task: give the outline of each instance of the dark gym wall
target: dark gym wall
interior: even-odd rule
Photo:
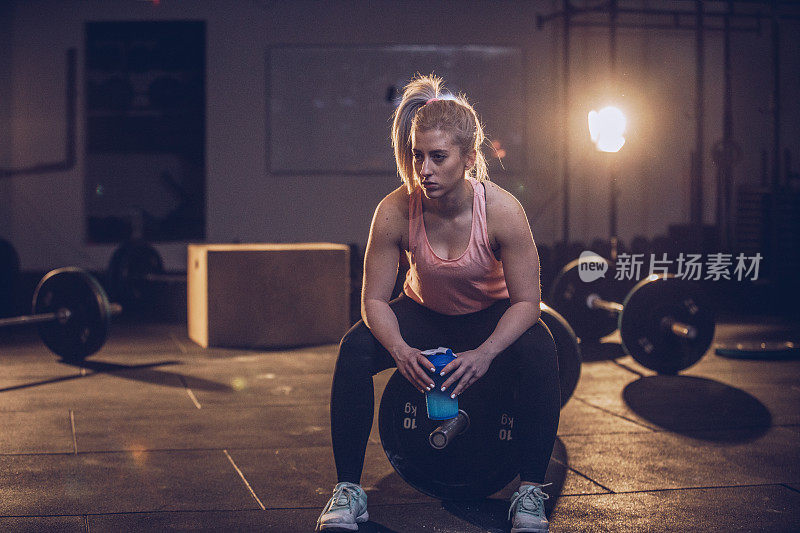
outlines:
[[[13,15],[13,4],[6,2],[0,2],[0,169],[11,165],[12,132],[10,121],[12,104],[11,99],[11,80],[9,74],[11,70],[12,27]],[[10,239],[13,229],[11,225],[12,219],[10,205],[12,194],[12,181],[0,179],[0,238]]]
[[[206,103],[206,233],[208,242],[265,242],[328,241],[364,244],[375,203],[400,183],[394,175],[273,176],[266,167],[266,132],[269,127],[265,89],[268,85],[265,64],[268,47],[278,45],[488,44],[520,47],[527,60],[528,114],[526,118],[529,172],[513,175],[496,174],[491,177],[516,194],[526,208],[538,241],[549,244],[562,237],[560,125],[561,38],[558,22],[537,31],[535,15],[560,9],[561,1],[463,1],[401,2],[241,0],[234,2],[159,0],[0,2],[11,16],[0,18],[1,45],[12,50],[0,60],[0,164],[20,167],[63,157],[63,104],[64,54],[70,46],[79,49],[78,77],[83,80],[84,25],[88,21],[145,20],[204,20],[207,28]],[[663,233],[669,224],[689,222],[689,155],[694,146],[694,32],[619,30],[619,70],[629,87],[628,102],[640,111],[641,122],[632,121],[629,143],[620,154],[619,232],[622,238]],[[84,245],[83,82],[78,82],[78,160],[75,169],[51,174],[17,176],[0,182],[0,222],[19,251],[25,268],[43,270],[70,263],[103,270],[114,246]],[[608,69],[607,31],[572,29],[572,112],[570,116],[571,238],[586,241],[608,235],[607,174],[588,140],[585,111],[597,106]],[[760,146],[771,147],[769,33],[735,37],[735,138],[746,149],[746,159],[734,169],[738,181],[759,181]],[[722,93],[721,33],[706,34],[706,148],[721,137]],[[784,32],[783,144],[800,155],[797,135],[791,136],[800,114],[788,80],[797,79],[797,44],[787,38],[797,33],[796,24]],[[705,157],[705,222],[714,222],[714,166],[709,157]],[[184,268],[185,243],[159,244],[168,269]]]

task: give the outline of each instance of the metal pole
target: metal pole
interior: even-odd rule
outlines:
[[[618,19],[617,0],[610,0],[609,17],[609,35],[610,57],[610,65],[612,84],[616,84],[617,42],[617,23]]]
[[[776,193],[781,184],[780,162],[781,158],[781,140],[780,99],[781,95],[780,86],[780,28],[778,12],[778,0],[773,0],[772,23],[772,45],[773,79],[773,100],[772,104],[773,112],[773,168],[772,183],[773,193]]]
[[[703,221],[702,215],[703,201],[703,172],[704,150],[704,130],[703,126],[704,114],[704,74],[705,68],[703,18],[703,0],[696,0],[696,135],[695,162],[690,189],[691,193],[690,222],[700,232]],[[696,234],[695,238],[700,240],[700,236]]]
[[[609,14],[609,33],[610,65],[611,85],[615,98],[619,92],[617,84],[617,0],[611,0]],[[616,167],[616,154],[609,154],[611,161],[609,167],[609,192],[610,198],[609,209],[609,240],[614,239],[617,235],[617,197],[618,193],[617,182],[618,173]]]
[[[770,227],[769,244],[769,252],[771,256],[769,260],[771,280],[775,289],[775,294],[777,299],[779,289],[777,281],[780,276],[780,262],[778,229],[777,225],[779,209],[778,210],[779,201],[778,197],[781,188],[780,155],[781,151],[780,92],[780,29],[777,0],[773,0],[772,5],[771,31],[773,74],[773,93],[772,98],[773,120],[773,166],[771,179],[770,210],[769,223]]]
[[[682,338],[691,340],[697,338],[698,334],[697,328],[691,325],[678,321],[671,317],[665,317],[661,323],[662,328],[669,331],[675,335]]]
[[[718,161],[719,167],[717,189],[717,222],[719,242],[723,249],[728,249],[731,243],[731,222],[730,217],[733,170],[733,131],[731,57],[731,16],[733,12],[733,0],[728,0],[728,12],[724,18],[724,36],[723,43],[724,65],[723,131],[722,150]]]
[[[697,328],[691,325],[679,321],[670,316],[667,316],[662,319],[661,324],[662,328],[669,331],[673,334],[682,338],[693,339],[697,337],[698,333]],[[613,302],[601,299],[598,294],[590,294],[586,301],[587,307],[593,309],[604,310],[613,313],[623,313],[624,309],[623,305],[617,302]]]
[[[65,309],[56,312],[28,315],[0,319],[0,328],[11,326],[34,324],[49,322],[68,319],[70,312]]]
[[[54,312],[42,313],[5,318],[0,319],[0,328],[15,326],[27,325],[57,321],[65,324],[72,316],[72,311],[67,308],[61,308]],[[122,305],[118,303],[109,303],[107,310],[112,315],[117,315],[122,313],[123,309]]]
[[[563,66],[562,78],[563,88],[563,105],[562,109],[563,125],[562,137],[563,155],[562,182],[563,190],[563,219],[562,238],[565,250],[569,243],[570,209],[570,191],[569,158],[570,151],[569,134],[570,90],[569,91],[570,77],[569,73],[570,65],[570,17],[571,11],[570,0],[564,0],[563,33],[563,48],[562,52]]]
[[[618,193],[617,180],[618,175],[615,158],[617,154],[608,154],[611,159],[609,166],[610,182],[610,201],[609,224],[609,239],[612,240],[617,236],[617,197]]]
[[[600,309],[615,313],[622,313],[624,308],[621,303],[604,300],[597,294],[593,293],[588,296],[586,300],[586,305],[591,309]]]

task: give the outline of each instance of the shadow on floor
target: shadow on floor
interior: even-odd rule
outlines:
[[[127,365],[90,360],[86,360],[71,365],[101,373],[110,374],[126,379],[180,388],[189,388],[217,392],[233,392],[233,388],[229,385],[193,376],[185,376],[179,373],[162,370],[154,370],[153,367],[184,364],[177,361],[167,361],[137,365]]]
[[[622,357],[626,355],[620,343],[615,341],[598,341],[594,342],[581,342],[580,348],[583,362],[589,362],[613,360]]]
[[[443,501],[443,508],[459,518],[490,532],[509,532],[510,525],[508,520],[509,500],[491,498],[482,500],[465,502],[457,501]],[[549,485],[543,490],[551,497],[544,502],[548,516],[555,506],[559,496],[562,492],[569,464],[566,448],[560,438],[556,439],[544,482]]]
[[[641,378],[628,384],[623,391],[623,399],[630,408],[641,417],[670,431],[702,440],[732,442],[745,442],[754,440],[765,434],[773,424],[770,411],[756,398],[744,391],[716,381],[700,377],[656,375]],[[737,430],[724,432],[719,430]]]
[[[153,370],[154,367],[183,364],[178,361],[166,361],[137,365],[126,365],[96,361],[67,362],[62,360],[61,363],[67,366],[89,370],[97,374],[112,374],[118,377],[131,380],[179,388],[190,388],[208,391],[221,392],[233,392],[233,388],[228,385],[192,376],[188,377],[178,373],[161,370]],[[88,377],[93,374],[78,374],[63,376],[4,388],[0,389],[0,393]]]
[[[442,508],[459,519],[469,523],[485,531],[493,533],[507,533],[511,527],[508,519],[509,501],[501,495],[481,500],[467,501],[441,501]],[[543,490],[551,497],[544,502],[548,517],[556,504],[563,489],[569,463],[566,449],[560,438],[556,439],[544,482],[549,485]],[[358,532],[369,532],[392,533],[396,530],[372,521],[359,525]],[[394,472],[377,483],[381,490],[388,493],[393,490],[393,485],[397,483],[406,483]],[[427,518],[423,515],[419,515],[419,525],[425,524]],[[518,476],[513,482],[518,482]],[[504,489],[501,493],[508,490]]]
[[[360,524],[357,530],[360,533],[402,533],[398,531],[387,527],[378,523],[368,521],[368,522]]]

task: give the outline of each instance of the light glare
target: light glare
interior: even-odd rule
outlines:
[[[622,147],[625,143],[625,138],[621,136],[617,137],[601,137],[596,144],[598,150],[604,152],[618,152]]]
[[[591,110],[588,115],[588,122],[591,139],[595,144],[598,150],[605,152],[616,152],[620,150],[625,143],[625,139],[623,135],[626,127],[626,120],[624,115],[618,108],[611,106],[607,106],[599,111]]]

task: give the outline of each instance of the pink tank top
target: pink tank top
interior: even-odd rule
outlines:
[[[421,191],[418,187],[409,197],[409,267],[404,286],[404,294],[420,304],[442,314],[457,315],[475,312],[485,309],[498,300],[509,297],[501,262],[496,259],[491,249],[487,228],[485,197],[480,183],[472,178],[467,178],[473,188],[473,206],[471,236],[465,252],[458,258],[450,260],[439,258],[430,246],[424,226]]]

